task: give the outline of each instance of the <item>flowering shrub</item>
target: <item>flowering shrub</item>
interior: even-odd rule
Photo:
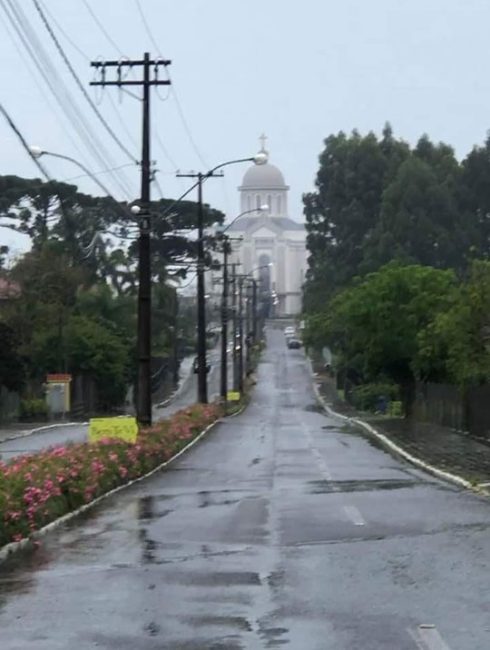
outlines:
[[[105,439],[95,444],[83,443],[54,447],[40,453],[18,457],[7,463],[0,462],[0,546],[29,536],[44,525],[92,500],[110,490],[147,473],[175,454],[221,415],[220,406],[214,405],[196,405],[180,411],[170,418],[140,431],[136,443],[132,444],[116,439]]]

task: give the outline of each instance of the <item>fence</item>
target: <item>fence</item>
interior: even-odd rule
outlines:
[[[0,385],[0,423],[6,423],[16,421],[19,416],[20,398],[18,393],[9,391],[8,389]]]
[[[413,412],[414,418],[419,421],[433,423],[459,430],[465,430],[475,436],[490,439],[490,384],[474,387],[464,390],[450,384],[422,383],[416,383],[416,397]]]

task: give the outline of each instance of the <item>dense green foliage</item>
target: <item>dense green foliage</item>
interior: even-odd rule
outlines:
[[[393,383],[401,387],[405,406],[409,408],[410,395],[403,391],[417,379],[466,385],[487,382],[490,378],[490,263],[484,260],[488,257],[490,230],[490,137],[482,147],[477,147],[459,164],[451,147],[442,143],[435,145],[424,135],[414,148],[394,138],[390,126],[385,126],[382,136],[339,133],[328,137],[321,155],[315,191],[304,196],[309,264],[305,293],[305,308],[307,319],[307,340],[311,345],[332,347],[338,359],[338,370],[357,384]]]
[[[96,383],[99,407],[105,409],[121,404],[135,372],[138,242],[138,223],[126,205],[115,203],[112,199],[88,196],[78,192],[76,186],[54,182],[44,183],[37,179],[24,179],[13,176],[0,177],[0,226],[28,234],[33,248],[7,269],[4,264],[9,249],[0,246],[0,265],[2,281],[18,288],[17,292],[2,302],[0,317],[0,384],[14,390],[24,389],[30,397],[37,397],[47,372],[63,372],[88,376]],[[153,285],[152,308],[153,354],[159,358],[174,356],[179,345],[179,307],[176,291],[169,283],[171,264],[179,263],[177,276],[185,276],[186,269],[182,262],[192,265],[196,252],[194,242],[175,232],[196,227],[197,205],[189,201],[161,200],[151,203],[152,227],[152,275]],[[222,213],[205,206],[205,225],[222,221]]]

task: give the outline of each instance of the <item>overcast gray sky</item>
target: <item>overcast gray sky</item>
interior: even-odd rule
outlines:
[[[153,97],[153,127],[165,149],[154,139],[152,158],[156,159],[164,196],[177,197],[190,182],[175,178],[174,170],[201,170],[230,159],[251,155],[258,149],[258,137],[263,130],[267,134],[271,160],[281,168],[290,187],[290,216],[302,221],[301,193],[312,189],[324,137],[339,130],[381,131],[384,121],[391,121],[395,134],[413,143],[423,132],[453,145],[459,158],[485,138],[490,122],[489,42],[490,2],[483,0],[139,0],[162,55],[172,60],[171,73],[187,129],[184,125],[175,98],[164,89]],[[74,48],[73,43],[89,58],[139,57],[145,49],[156,54],[134,0],[43,0],[62,44],[86,87],[93,76],[86,58]],[[94,171],[101,170],[99,162],[88,153],[70,121],[66,119],[25,52],[0,7],[1,99],[30,143],[78,158]],[[31,0],[1,0],[23,10],[64,81],[117,166],[129,162],[100,126],[53,48]],[[139,158],[140,104],[126,95],[120,104],[117,89],[107,89],[101,97],[90,89],[91,96],[101,102],[99,108],[134,154]],[[233,217],[239,211],[237,190],[246,167],[227,168],[225,179],[210,180],[205,186],[205,200]],[[38,172],[4,121],[0,120],[0,173],[36,177]],[[45,159],[52,175],[61,180],[79,175],[72,165]],[[137,199],[139,184],[138,168],[123,169],[131,194]],[[22,247],[21,241],[0,228],[0,241]],[[100,176],[118,198],[124,197],[112,177]],[[87,6],[93,10],[114,43],[107,38],[91,16]],[[97,192],[90,181],[78,180],[82,191]],[[116,113],[121,117],[134,141],[130,141]]]

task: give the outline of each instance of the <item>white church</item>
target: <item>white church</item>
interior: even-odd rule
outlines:
[[[288,208],[288,193],[289,189],[279,168],[268,162],[262,165],[252,165],[245,173],[241,184],[238,189],[240,194],[240,209],[238,218],[227,228],[227,233],[232,239],[232,252],[229,257],[230,264],[238,263],[238,273],[252,274],[259,282],[261,296],[269,296],[268,316],[293,316],[299,314],[302,308],[302,287],[307,266],[306,233],[304,225],[290,218]],[[265,136],[261,136],[261,151],[269,155],[265,147]]]

